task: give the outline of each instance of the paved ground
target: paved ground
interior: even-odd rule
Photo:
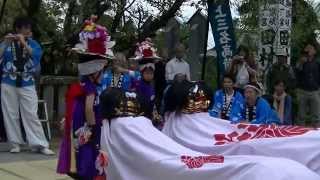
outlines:
[[[55,173],[57,156],[45,156],[41,154],[32,153],[28,148],[24,148],[21,153],[15,154],[8,153],[9,148],[8,144],[0,143],[0,179],[3,180],[69,180],[71,179],[65,176],[61,176]],[[57,152],[59,139],[55,139],[51,142],[51,146],[54,151]]]

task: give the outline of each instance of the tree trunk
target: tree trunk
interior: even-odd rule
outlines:
[[[127,0],[121,0],[121,2],[120,6],[117,10],[116,14],[112,23],[112,25],[110,31],[111,35],[115,33],[117,28],[118,28],[119,25],[124,14],[124,10],[127,2]]]
[[[67,40],[68,39],[71,33],[72,29],[72,22],[73,24],[72,20],[74,16],[76,7],[76,0],[73,0],[69,2],[67,12],[65,17],[64,26],[64,38],[65,36]]]
[[[8,0],[3,0],[2,7],[1,5],[0,19],[0,24],[2,21],[2,19],[4,15],[5,8],[7,1]]]

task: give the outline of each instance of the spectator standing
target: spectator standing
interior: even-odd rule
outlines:
[[[175,58],[171,59],[166,65],[166,70],[165,68],[166,74],[166,78],[167,82],[171,82],[177,74],[181,74],[186,75],[188,80],[190,80],[190,67],[188,63],[183,59],[185,55],[185,50],[186,52],[184,45],[181,44],[176,47],[176,54]]]
[[[132,84],[136,77],[140,79],[140,74],[138,71],[134,71],[127,69],[127,62],[126,58],[124,54],[119,52],[115,54],[115,58],[112,60],[110,69],[108,69],[104,71],[102,80],[100,86],[96,87],[98,88],[98,92],[99,94],[104,90],[110,87],[115,87],[120,88],[125,90],[129,90],[131,88]]]
[[[278,80],[278,81],[274,83],[273,105],[273,106],[275,110],[276,110],[281,123],[281,124],[286,125],[293,125],[292,112],[292,100],[291,96],[286,93],[286,85],[284,81],[282,80]]]
[[[273,93],[272,91],[274,90],[275,84],[279,80],[284,82],[288,87],[289,89],[293,89],[295,85],[295,75],[293,69],[290,65],[287,64],[288,58],[288,54],[286,51],[282,50],[281,51],[279,50],[276,55],[277,55],[277,63],[274,64],[271,68],[267,76],[267,89],[268,93]]]
[[[305,45],[301,56],[299,61],[296,66],[296,70],[298,81],[298,89],[297,94],[299,103],[299,107],[297,123],[299,125],[306,125],[306,121],[308,113],[309,112],[311,116],[311,125],[319,125],[320,119],[320,110],[319,112],[320,102],[319,86],[320,80],[320,65],[317,59],[317,43],[312,41],[308,41]]]
[[[40,121],[37,114],[38,106],[38,99],[35,87],[34,73],[35,73],[40,61],[42,54],[42,50],[38,42],[32,39],[32,23],[28,18],[22,17],[15,20],[14,25],[15,34],[9,34],[4,37],[4,42],[1,43],[0,48],[0,56],[3,60],[3,67],[2,69],[3,73],[1,87],[1,98],[5,127],[9,142],[11,143],[13,147],[10,151],[12,153],[16,153],[20,152],[20,145],[24,143],[21,132],[19,120],[21,114],[22,121],[26,134],[27,141],[30,146],[44,154],[49,155],[55,154],[49,149],[49,145],[47,141]]]
[[[244,46],[240,46],[236,54],[233,58],[232,63],[230,67],[229,72],[235,79],[236,80],[235,85],[235,87],[239,89],[243,92],[244,86],[246,85],[254,79],[257,73],[257,67],[254,60],[250,54],[249,50],[245,47]]]

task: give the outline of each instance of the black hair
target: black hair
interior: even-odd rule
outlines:
[[[17,28],[20,29],[24,27],[28,27],[32,28],[33,24],[32,20],[30,18],[22,16],[23,17],[19,17],[15,18],[13,25],[13,29],[16,30]]]
[[[199,87],[199,88],[203,90],[208,99],[211,99],[212,95],[212,92],[210,88],[203,82],[192,83],[192,82],[185,80],[181,82],[176,82],[170,87],[165,95],[164,99],[165,107],[165,112],[181,112],[182,110],[188,102],[188,96],[190,92],[190,90],[196,83]]]
[[[316,56],[319,55],[320,45],[317,41],[315,36],[314,34],[303,43],[304,45],[302,51],[302,55],[303,55],[307,54],[304,49],[309,45],[313,46],[315,48],[316,52]]]
[[[169,87],[168,91],[165,93],[164,100],[165,107],[164,112],[168,112],[181,111],[186,103],[187,103],[188,99],[187,99],[189,92],[190,88],[194,85],[192,83],[186,80],[180,82],[176,82]]]
[[[103,91],[101,95],[100,96],[100,104],[102,116],[104,118],[111,120],[115,118],[120,117],[119,116],[116,111],[116,108],[120,109],[121,103],[125,103],[126,104],[127,99],[125,93],[127,92],[119,88],[110,87]],[[143,97],[138,94],[136,98],[137,102],[140,106],[140,113],[148,114],[150,113],[146,111],[148,110],[148,105]]]
[[[107,119],[110,120],[116,116],[116,108],[119,108],[122,100],[125,99],[125,94],[121,89],[117,88],[109,88],[102,92],[102,93],[100,96],[100,105],[101,109],[102,117]]]
[[[307,39],[304,43],[304,47],[303,45],[304,49],[307,45],[309,45],[313,46],[316,50],[319,48],[319,44],[316,40],[315,38],[309,38],[311,39]]]
[[[250,51],[249,50],[248,48],[242,45],[240,45],[237,49],[236,54],[239,55],[241,51],[244,51],[246,55],[244,56],[249,56]]]
[[[223,76],[222,83],[224,79],[227,78],[231,80],[232,80],[233,83],[235,83],[235,79],[233,75],[229,74],[226,74]]]
[[[275,80],[274,86],[276,86],[282,83],[283,83],[286,88],[287,83],[283,80],[277,80],[276,82]]]

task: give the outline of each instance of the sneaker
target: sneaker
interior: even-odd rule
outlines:
[[[31,150],[32,153],[39,153],[40,152],[40,148],[36,147],[32,147]]]
[[[15,144],[14,143],[12,150],[11,148],[10,153],[20,153],[21,150],[19,145]]]
[[[48,148],[42,148],[41,150],[40,148],[40,153],[41,153],[45,155],[55,155],[55,153],[51,150]]]

